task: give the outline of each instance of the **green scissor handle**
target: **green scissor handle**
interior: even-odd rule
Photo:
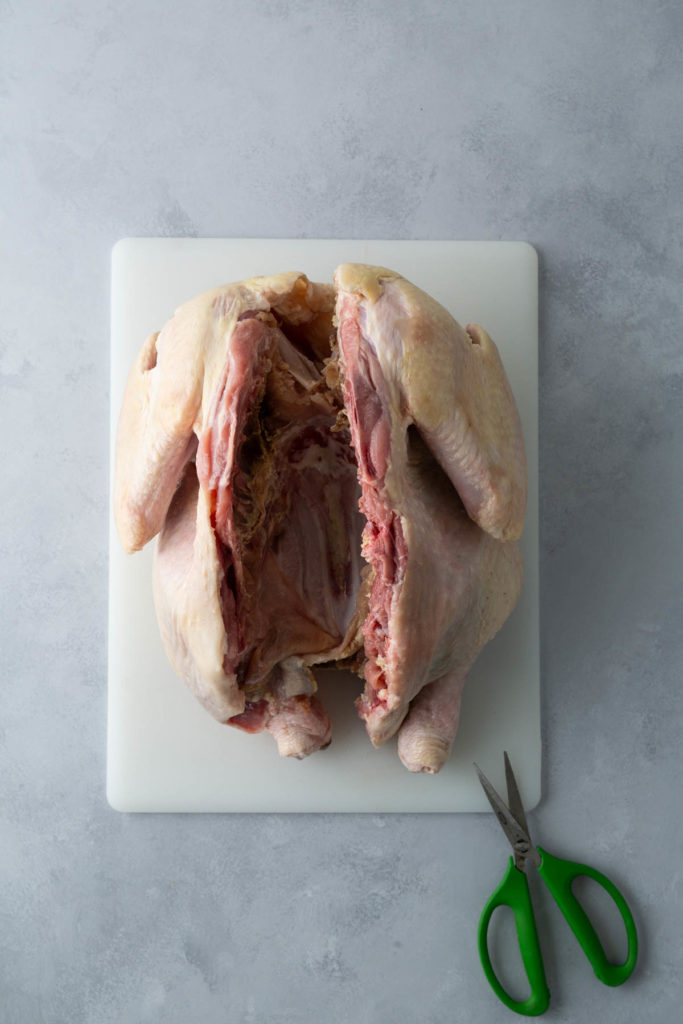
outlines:
[[[586,865],[561,859],[551,855],[539,846],[538,851],[541,856],[540,874],[575,935],[600,981],[609,986],[618,986],[628,979],[633,971],[637,960],[637,932],[631,912],[624,898],[614,884],[600,872]],[[608,960],[600,941],[587,915],[571,890],[572,882],[580,876],[587,876],[602,886],[615,902],[626,927],[628,946],[626,959],[622,965],[614,965]]]
[[[501,882],[484,907],[478,926],[478,950],[484,972],[489,983],[500,1000],[510,1009],[523,1015],[534,1016],[542,1014],[548,1007],[550,998],[526,875],[514,866],[514,859],[510,856],[507,870]],[[515,1001],[503,988],[493,969],[488,952],[487,933],[491,917],[495,909],[505,905],[513,910],[521,956],[531,989],[531,995],[524,1001]]]

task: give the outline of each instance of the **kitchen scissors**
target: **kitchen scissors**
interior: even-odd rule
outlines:
[[[489,983],[500,1000],[510,1009],[523,1015],[534,1016],[542,1014],[548,1007],[550,998],[526,874],[527,867],[534,865],[577,939],[599,980],[610,986],[618,986],[629,978],[635,967],[637,956],[637,932],[631,912],[624,898],[614,884],[600,872],[586,865],[554,857],[531,841],[521,798],[507,753],[504,754],[509,807],[505,804],[481,770],[475,765],[483,789],[514,851],[503,879],[484,907],[478,926],[478,950],[484,972]],[[514,1000],[505,990],[495,974],[488,951],[487,934],[493,911],[502,906],[511,908],[514,913],[517,936],[523,963],[531,989],[531,995],[524,1001]],[[588,917],[571,890],[572,883],[580,876],[587,876],[603,887],[615,903],[625,924],[628,942],[627,956],[623,964],[615,965],[610,962]]]

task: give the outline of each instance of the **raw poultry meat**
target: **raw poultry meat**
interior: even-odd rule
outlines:
[[[302,756],[330,742],[330,722],[316,696],[311,664],[348,657],[360,646],[358,598],[361,581],[360,535],[363,521],[358,509],[356,471],[347,428],[337,425],[340,409],[322,374],[323,358],[329,356],[334,295],[331,286],[313,285],[302,275],[294,273],[249,281],[208,292],[182,306],[160,334],[149,337],[130,373],[119,422],[114,495],[117,526],[126,551],[136,551],[159,532],[154,563],[154,595],[161,636],[172,664],[212,716],[250,731],[271,730],[281,753]]]
[[[461,328],[438,304],[390,270],[345,264],[335,274],[335,286],[313,284],[297,273],[258,278],[207,292],[181,307],[160,334],[149,337],[130,373],[119,424],[114,495],[117,525],[125,550],[136,551],[158,533],[154,564],[154,597],[162,638],[172,664],[213,717],[250,731],[270,730],[282,754],[303,757],[330,742],[330,721],[317,697],[312,665],[331,662],[359,664],[366,684],[358,707],[373,743],[380,744],[399,729],[399,755],[413,771],[438,771],[448,755],[457,727],[461,689],[475,656],[509,614],[521,585],[521,561],[514,539],[521,532],[525,495],[524,453],[517,413],[496,348],[481,327]]]
[[[497,349],[482,327],[469,324],[466,332],[439,304],[397,274],[378,268],[344,264],[336,273],[339,359],[362,492],[361,507],[367,522],[363,535],[363,553],[373,570],[370,605],[363,629],[365,653],[365,690],[358,704],[372,742],[378,746],[399,729],[399,756],[410,770],[437,772],[446,760],[457,729],[461,693],[467,673],[481,648],[499,629],[517,600],[522,580],[521,556],[514,540],[521,533],[526,495],[525,456],[519,417]]]

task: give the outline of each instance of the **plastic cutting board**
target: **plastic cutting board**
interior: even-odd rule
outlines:
[[[436,297],[462,323],[481,322],[499,346],[522,417],[528,457],[529,493],[523,549],[526,576],[522,597],[509,620],[478,660],[465,687],[459,732],[450,761],[438,776],[412,775],[399,763],[395,739],[379,750],[372,748],[352,703],[362,684],[353,674],[321,672],[320,692],[333,720],[332,746],[303,761],[280,759],[269,733],[251,736],[215,722],[192,697],[167,662],[158,633],[151,593],[152,545],[131,557],[124,555],[110,523],[110,570],[107,795],[112,807],[123,812],[453,812],[489,810],[471,764],[475,759],[496,785],[503,785],[503,749],[508,750],[528,808],[540,800],[540,727],[537,450],[538,422],[537,256],[531,245],[513,242],[400,241],[142,238],[121,240],[112,255],[111,445],[128,369],[146,336],[164,325],[177,306],[201,291],[254,275],[297,269],[315,280],[328,280],[340,262],[364,262],[393,268]]]

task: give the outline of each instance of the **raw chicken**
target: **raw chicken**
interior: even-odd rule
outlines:
[[[437,772],[448,756],[456,732],[463,684],[477,653],[502,624],[518,597],[523,569],[515,539],[522,529],[525,499],[525,461],[519,419],[497,350],[482,328],[470,325],[466,332],[436,302],[390,270],[345,264],[335,275],[337,339],[332,322],[335,288],[311,284],[301,273],[254,279],[207,293],[181,307],[161,333],[147,340],[130,375],[119,426],[115,499],[117,525],[125,548],[135,551],[160,531],[154,566],[155,601],[163,642],[175,668],[214,717],[250,731],[271,730],[282,754],[302,757],[330,742],[330,722],[316,695],[311,665],[360,658],[366,686],[358,707],[374,745],[398,732],[399,757],[411,771]]]
[[[350,656],[360,647],[361,530],[355,465],[347,428],[337,425],[341,407],[323,378],[323,359],[329,356],[334,296],[332,287],[312,284],[302,275],[293,273],[248,281],[210,291],[183,305],[160,334],[149,337],[129,375],[118,431],[114,498],[117,526],[126,551],[136,551],[160,531],[154,562],[154,597],[162,639],[173,666],[212,716],[252,732],[266,728],[274,734],[281,754],[303,756],[330,742],[330,722],[314,693],[317,686],[309,666]]]
[[[367,521],[363,536],[363,554],[373,569],[370,607],[363,627],[365,654],[365,689],[358,706],[373,744],[379,745],[399,730],[399,756],[412,771],[438,772],[448,756],[457,729],[461,693],[468,671],[482,647],[499,630],[518,598],[522,580],[521,556],[514,540],[521,534],[526,496],[525,456],[520,421],[498,351],[482,327],[469,324],[466,332],[436,301],[398,275],[381,268],[345,264],[336,272],[339,363],[344,379],[344,396],[362,489],[361,507]]]

